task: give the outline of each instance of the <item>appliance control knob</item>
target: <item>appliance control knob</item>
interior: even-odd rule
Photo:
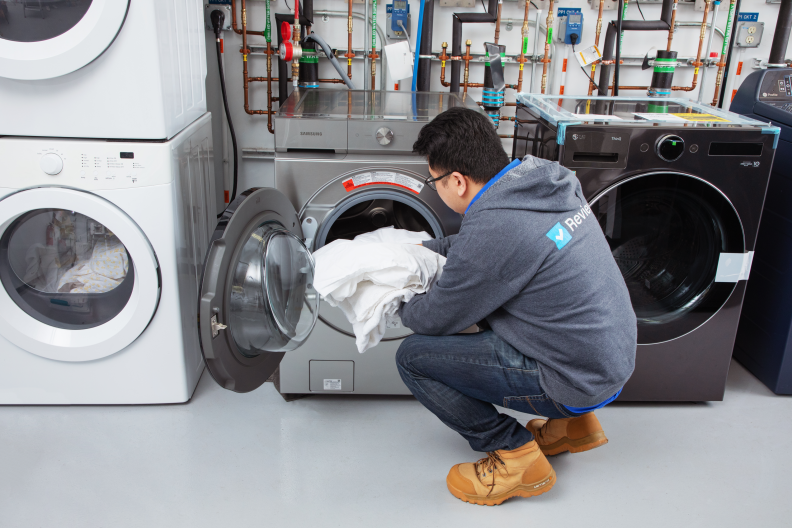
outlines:
[[[670,162],[675,161],[681,157],[685,150],[685,144],[683,139],[676,135],[665,135],[658,140],[655,149],[658,156],[665,161]]]
[[[48,153],[40,157],[39,162],[41,168],[47,175],[58,175],[63,169],[63,160],[58,154],[52,153]]]
[[[376,139],[379,144],[385,146],[391,143],[393,139],[394,135],[393,131],[386,127],[382,127],[377,130],[376,135]]]

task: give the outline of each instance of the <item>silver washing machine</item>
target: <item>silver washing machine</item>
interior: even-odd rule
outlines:
[[[297,210],[307,247],[313,251],[337,239],[350,239],[362,233],[388,226],[416,231],[425,231],[438,238],[457,233],[462,217],[444,205],[437,193],[422,183],[429,175],[426,159],[412,154],[412,146],[421,128],[438,114],[451,107],[460,106],[478,110],[476,103],[458,94],[321,90],[315,89],[292,94],[275,117],[275,188],[287,196]],[[409,394],[398,373],[394,358],[401,341],[412,332],[405,328],[389,329],[381,343],[363,354],[358,353],[352,328],[340,310],[321,302],[318,322],[310,337],[301,347],[286,354],[279,367],[279,390],[285,394],[331,393],[354,394]]]

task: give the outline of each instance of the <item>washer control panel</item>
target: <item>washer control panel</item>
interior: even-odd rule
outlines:
[[[683,139],[676,135],[664,135],[658,139],[655,150],[658,156],[665,161],[670,162],[676,161],[681,157],[685,150],[685,144]]]
[[[0,159],[4,160],[4,187],[23,188],[35,185],[61,185],[91,190],[138,187],[168,183],[172,177],[169,169],[171,161],[167,150],[156,144],[54,139],[2,138],[0,142]]]

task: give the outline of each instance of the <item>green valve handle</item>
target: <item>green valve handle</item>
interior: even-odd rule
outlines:
[[[522,52],[523,54],[524,55],[528,53],[528,38],[523,38]]]
[[[265,2],[266,6],[266,22],[264,35],[267,43],[271,43],[271,26],[270,17],[271,19],[270,10],[270,5],[269,1]]]

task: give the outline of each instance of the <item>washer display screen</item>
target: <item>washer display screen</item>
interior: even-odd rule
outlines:
[[[48,40],[65,33],[71,29],[81,20],[92,4],[92,0],[38,0],[30,1],[8,0],[0,0],[0,39],[18,42],[38,42]]]
[[[105,323],[120,313],[130,298],[134,281],[134,269],[128,252],[119,238],[102,224],[81,213],[59,209],[38,209],[21,216],[6,231],[0,241],[0,280],[12,299],[29,315],[42,322],[58,328],[77,329],[91,328]]]

